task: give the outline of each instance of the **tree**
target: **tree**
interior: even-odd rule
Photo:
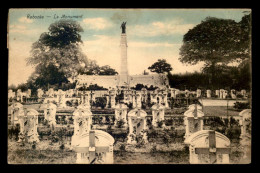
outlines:
[[[149,67],[148,68],[151,72],[162,73],[166,72],[169,73],[172,69],[173,71],[173,69],[170,64],[167,63],[165,59],[158,59],[158,61],[153,64]]]
[[[217,70],[217,65],[225,65],[231,62],[237,61],[239,62],[249,57],[247,50],[249,49],[245,49],[245,42],[242,43],[242,36],[245,35],[246,30],[241,27],[242,25],[238,23],[233,20],[208,17],[203,21],[185,34],[183,38],[183,44],[180,50],[180,56],[179,60],[183,63],[187,63],[193,65],[197,64],[199,62],[205,62],[204,71],[210,73],[212,78],[214,78]]]
[[[103,66],[100,67],[96,62],[97,61],[90,60],[88,66],[84,67],[81,67],[78,71],[79,74],[94,75],[115,75],[119,73],[115,71],[116,70],[107,65]]]
[[[88,64],[87,57],[81,52],[80,45],[82,42],[80,34],[83,30],[81,26],[76,21],[70,20],[60,20],[51,24],[48,29],[50,31],[42,33],[38,41],[32,44],[31,56],[27,60],[27,65],[37,65],[42,66],[39,68],[46,67],[56,67],[60,73],[64,73],[65,77],[73,79],[77,75],[77,71],[81,66],[82,62],[86,65]]]

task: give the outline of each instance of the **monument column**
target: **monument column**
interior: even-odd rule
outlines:
[[[122,30],[121,37],[120,45],[121,49],[121,67],[119,75],[120,75],[119,86],[125,86],[129,84],[128,79],[128,73],[127,56],[127,38],[125,30],[126,32],[126,22],[123,22],[121,26]]]

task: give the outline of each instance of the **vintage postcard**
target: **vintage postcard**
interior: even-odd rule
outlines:
[[[9,9],[8,22],[7,45],[9,53],[8,82],[8,164],[247,164],[251,163],[251,61],[251,9],[106,9],[102,8],[84,9],[25,9]]]

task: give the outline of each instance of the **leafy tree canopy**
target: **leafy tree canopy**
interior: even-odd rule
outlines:
[[[82,42],[80,34],[83,30],[81,26],[76,21],[70,20],[60,20],[50,25],[48,29],[50,31],[42,33],[39,40],[32,44],[31,55],[27,60],[27,64],[34,65],[39,65],[47,67],[50,65],[58,68],[60,72],[64,73],[67,78],[74,78],[77,74],[77,69],[80,68],[82,63],[86,64],[88,63],[87,58],[82,52],[79,46]]]
[[[170,64],[167,63],[165,59],[158,59],[158,61],[153,64],[149,67],[148,68],[151,72],[162,73],[166,72],[169,73],[172,69],[173,71],[173,69]]]
[[[192,65],[196,64],[201,61],[205,62],[207,66],[214,64],[221,63],[228,63],[236,60],[240,61],[250,57],[249,51],[250,41],[250,28],[251,24],[250,19],[250,15],[245,15],[239,23],[238,23],[233,20],[225,19],[221,19],[210,17],[207,18],[199,24],[185,34],[183,38],[183,44],[180,50],[180,56],[179,60],[184,63],[192,64]]]

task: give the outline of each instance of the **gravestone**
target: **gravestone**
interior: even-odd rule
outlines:
[[[150,93],[151,99],[151,103],[157,103],[157,97],[158,95],[155,90]]]
[[[199,98],[201,97],[201,90],[199,89],[197,89],[196,93],[196,97]]]
[[[21,124],[19,122],[18,116],[20,115],[23,115],[24,114],[23,105],[21,103],[15,102],[17,103],[12,104],[11,109],[11,125],[14,126],[17,124]]]
[[[246,97],[247,99],[246,91],[247,90],[241,90],[241,94],[245,100]]]
[[[57,106],[54,104],[50,102],[45,105],[44,114],[44,119],[48,121],[48,123],[51,127],[55,127],[56,125],[56,112]]]
[[[141,102],[145,103],[147,100],[147,89],[146,88],[142,88],[141,91]]]
[[[61,108],[66,108],[67,107],[65,97],[65,92],[60,89],[59,89],[57,93],[58,101],[58,107]]]
[[[167,90],[163,90],[162,95],[162,102],[167,109],[169,107],[168,100],[168,96],[167,98],[168,94]]]
[[[22,104],[23,100],[23,95],[24,95],[21,90],[22,89],[18,89],[17,92],[16,96],[17,94],[17,101],[21,102]]]
[[[157,99],[156,103],[161,104],[162,104],[163,100],[163,95],[164,94],[160,93],[157,95]]]
[[[15,92],[12,91],[12,89],[9,89],[8,92],[8,100],[11,98],[15,98]]]
[[[220,90],[216,90],[215,93],[218,99],[219,97],[220,99]]]
[[[224,99],[224,94],[225,90],[224,89],[220,89],[220,93],[219,97],[220,99]]]
[[[244,163],[248,164],[251,163],[251,125],[252,121],[251,116],[252,116],[251,111],[251,109],[245,109],[239,113],[239,122],[241,129],[240,142],[241,148],[242,146],[243,155],[242,160],[241,158],[240,163]]]
[[[164,118],[165,112],[165,108],[164,106],[159,104],[154,104],[156,105],[153,105],[151,109],[152,109],[152,113],[153,117],[152,124],[154,127],[158,127],[158,123],[161,122],[162,122],[162,127],[165,127]]]
[[[203,121],[204,113],[202,111],[202,107],[196,104],[191,104],[193,105],[190,105],[188,110],[184,113],[184,121],[185,129],[186,129],[184,138],[186,138],[190,136],[192,134],[198,131],[203,130]]]
[[[231,97],[232,99],[236,99],[236,90],[232,89],[231,92]]]
[[[51,87],[48,91],[48,97],[54,97],[54,89],[52,88]]]
[[[136,144],[137,142],[136,136],[141,136],[142,139],[144,143],[148,143],[146,131],[148,129],[147,125],[146,120],[147,113],[143,110],[139,109],[132,109],[128,114],[128,119],[129,133],[127,137],[127,143],[130,144]]]
[[[109,134],[103,131],[99,130],[92,130],[82,136],[74,145],[72,145],[73,149],[77,154],[77,158],[76,163],[81,164],[113,164],[114,161],[113,156],[113,148],[114,138]]]
[[[240,138],[242,138],[246,136],[251,136],[251,131],[250,127],[251,121],[251,109],[246,109],[242,111],[239,114],[239,121],[241,128],[241,133]]]
[[[114,126],[118,126],[118,122],[121,121],[124,123],[123,126],[124,127],[128,126],[127,125],[127,117],[126,119],[127,111],[128,107],[124,104],[119,104],[115,106],[115,119]]]
[[[90,107],[90,93],[85,91],[83,91],[83,93],[81,95],[81,105],[85,105],[86,107]]]
[[[44,93],[42,89],[37,89],[37,96],[38,98],[42,98],[42,97]]]
[[[141,93],[142,92],[138,91],[136,93],[136,106],[137,108],[141,108],[142,105],[141,100]]]
[[[190,91],[186,89],[184,92],[185,92],[185,97],[188,98],[190,94]]]
[[[230,140],[224,135],[218,132],[211,130],[202,130],[194,133],[187,138],[185,139],[184,143],[189,145],[189,160],[190,164],[229,164],[229,155],[231,151],[230,144]]]
[[[223,99],[227,99],[226,98],[228,94],[228,91],[226,90],[224,90],[223,97]]]
[[[206,93],[207,91],[207,98],[211,98],[211,90],[207,90]]]
[[[26,93],[26,98],[30,98],[31,96],[31,89],[28,89]]]
[[[88,109],[84,109],[84,107],[79,107],[74,111],[73,115],[74,123],[74,133],[72,137],[71,145],[73,146],[77,144],[78,140],[80,140],[84,135],[88,134],[91,129],[92,121],[92,112]]]
[[[171,98],[176,98],[176,89],[174,88],[170,88]]]
[[[22,142],[24,139],[27,140],[28,143],[39,142],[38,134],[37,130],[38,122],[38,113],[36,110],[32,109],[24,109],[22,114],[19,114],[18,119],[19,117],[20,125],[20,133],[18,142]]]

